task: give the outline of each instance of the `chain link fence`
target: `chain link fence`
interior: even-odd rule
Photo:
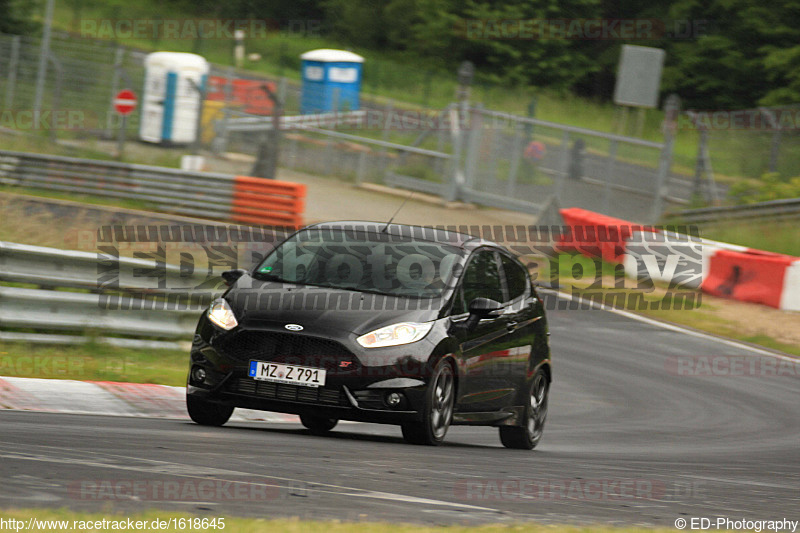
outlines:
[[[576,206],[635,221],[656,222],[664,209],[689,203],[692,182],[670,174],[671,150],[663,144],[469,106],[466,102],[432,110],[363,96],[361,119],[293,126],[280,134],[279,164],[284,167],[361,183],[372,183],[412,189],[440,196],[447,201],[458,200],[540,214],[551,205]],[[111,104],[114,95],[124,87],[140,92],[144,82],[144,53],[108,43],[53,33],[42,110],[54,113],[74,112],[83,118],[63,129],[43,121],[39,125],[53,136],[114,138],[121,123]],[[271,85],[281,99],[284,117],[299,115],[301,86],[289,79],[259,75],[212,63],[209,76],[222,81],[223,102],[206,100],[197,149],[256,154],[273,122],[269,116],[254,117],[230,99],[232,79],[253,80]],[[26,129],[24,124],[12,123],[33,107],[40,42],[37,38],[0,35],[0,70],[8,74],[0,81],[0,95],[12,121],[5,126]],[[140,113],[134,112],[126,123],[128,139],[137,138]],[[242,117],[262,123],[263,128],[238,129],[232,126]],[[424,93],[427,73],[420,73],[420,90]],[[364,87],[369,91],[371,73],[366,69]]]

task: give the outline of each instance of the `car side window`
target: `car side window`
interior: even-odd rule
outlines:
[[[509,296],[507,301],[511,301],[524,295],[527,285],[527,277],[525,271],[516,263],[510,258],[501,253],[501,259],[505,281]]]
[[[463,301],[466,307],[473,300],[479,297],[488,298],[499,302],[503,302],[503,292],[498,265],[494,252],[490,251],[483,251],[477,253],[469,263],[464,273],[463,282]]]

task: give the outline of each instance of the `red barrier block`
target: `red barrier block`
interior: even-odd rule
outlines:
[[[231,204],[231,221],[263,225],[301,226],[303,222],[304,200],[306,193],[306,186],[302,184],[247,176],[236,176]]]
[[[578,208],[567,208],[559,211],[569,231],[559,236],[558,243],[559,248],[566,251],[575,250],[588,257],[599,257],[608,262],[621,263],[625,252],[625,241],[636,231],[656,231],[655,229],[631,223],[627,221]]]
[[[276,83],[259,80],[232,79],[230,96],[232,103],[243,106],[246,113],[262,115],[271,115],[273,105],[263,88],[265,84],[274,92],[276,92]],[[210,75],[208,82],[206,98],[213,101],[224,101],[226,97],[226,90],[227,78]]]
[[[797,258],[785,255],[757,250],[749,250],[745,252],[738,252],[727,250],[719,250],[710,259],[709,273],[702,286],[702,290],[711,295],[767,305],[780,309],[781,298],[786,270]]]

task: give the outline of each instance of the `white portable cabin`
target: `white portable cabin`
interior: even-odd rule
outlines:
[[[209,69],[208,62],[201,56],[189,53],[167,52],[156,52],[148,55],[145,62],[145,78],[139,134],[141,140],[154,143],[171,144],[188,144],[195,141],[198,117],[201,107],[201,96],[196,87],[205,88]]]

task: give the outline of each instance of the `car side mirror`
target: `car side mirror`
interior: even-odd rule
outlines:
[[[227,286],[231,286],[248,271],[241,269],[234,269],[222,272],[221,276],[223,280]]]
[[[469,316],[466,323],[469,330],[475,327],[481,319],[487,318],[491,318],[499,316],[504,306],[500,303],[491,299],[479,297],[474,299],[468,305]]]

